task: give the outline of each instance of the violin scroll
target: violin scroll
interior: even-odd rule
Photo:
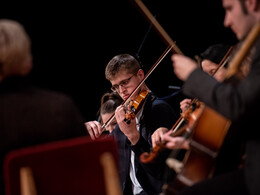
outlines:
[[[139,158],[141,159],[139,160],[143,163],[148,163],[154,161],[154,160],[158,155],[159,153],[165,149],[165,143],[161,142],[162,143],[157,144],[150,153],[146,152],[142,153]]]
[[[153,162],[156,158],[162,151],[166,149],[165,145],[166,145],[167,142],[165,141],[163,141],[161,142],[154,147],[153,148],[149,153],[147,152],[142,153],[139,158],[142,163],[148,163]],[[187,125],[185,125],[178,130],[179,131],[173,132],[171,134],[172,137],[180,136],[184,134],[189,133],[187,130]]]

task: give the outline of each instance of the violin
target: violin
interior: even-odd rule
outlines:
[[[147,96],[150,91],[148,90],[145,90],[141,91],[135,99],[131,100],[130,101],[128,105],[127,106],[128,110],[127,108],[126,115],[124,120],[128,125],[131,121],[131,120],[135,118],[135,114],[138,113],[138,112],[143,104]]]
[[[180,125],[182,125],[184,121],[189,121],[190,116],[191,118],[191,113],[195,110],[199,103],[197,100],[198,99],[193,99],[189,107],[186,111],[181,114],[181,117],[180,117],[169,131],[173,132],[171,134],[172,137],[182,136],[186,133],[188,133],[187,128],[188,127],[187,124],[183,126]],[[139,158],[142,163],[148,163],[153,162],[156,158],[165,148],[166,141],[163,141],[159,143],[154,147],[152,149],[149,153],[147,152],[142,153]],[[185,135],[186,137],[187,135],[187,134]]]
[[[183,134],[188,127],[189,126],[186,125],[180,129],[179,129],[184,122],[185,121],[190,121],[192,115],[191,114],[198,108],[199,108],[200,103],[197,98],[194,98],[191,103],[187,110],[181,114],[180,118],[179,118],[170,130],[172,132],[171,136],[174,137],[183,135]],[[153,148],[150,152],[151,153],[144,152],[146,153],[141,154],[140,158],[141,162],[146,163],[152,162],[158,155],[158,154],[164,150],[166,142],[161,142]],[[229,56],[233,48],[234,47],[230,47],[230,48],[222,59],[218,65],[217,69],[215,71],[211,76],[213,76],[226,64],[229,59]],[[191,126],[189,123],[188,125]]]
[[[189,123],[180,129],[183,131],[188,131],[190,134],[190,148],[186,153],[184,158],[182,167],[170,185],[166,184],[163,188],[164,194],[178,194],[179,191],[185,187],[190,186],[205,179],[213,176],[215,165],[215,160],[221,147],[232,121],[230,121],[215,111],[211,109],[201,102],[199,102],[193,111],[186,116]],[[227,79],[233,76],[237,73],[241,63],[247,55],[252,46],[257,39],[260,32],[260,24],[257,24],[250,32],[240,50],[230,64],[226,77]],[[171,39],[148,10],[141,0],[134,0],[143,13],[154,26],[159,33],[169,45],[173,44]],[[156,152],[161,151],[165,144],[162,143],[150,153],[150,156],[146,154],[142,155],[140,159],[143,162],[148,162],[156,156]],[[178,48],[174,52],[182,54]],[[180,119],[184,119],[182,115]]]
[[[189,127],[192,131],[190,146],[190,150],[188,150],[184,158],[183,168],[178,174],[170,186],[165,185],[165,192],[168,194],[175,194],[185,187],[190,186],[205,179],[210,178],[213,176],[215,168],[215,160],[218,154],[220,148],[225,138],[225,136],[231,124],[232,123],[220,114],[201,103],[201,104],[196,111],[197,113],[197,117],[193,124]],[[228,71],[226,77],[226,79],[236,75],[240,68],[241,64],[247,55],[258,38],[260,33],[260,23],[254,26],[246,38],[241,47],[232,60],[229,65]]]
[[[175,194],[185,187],[190,186],[205,179],[213,176],[215,168],[215,160],[221,147],[230,126],[232,122],[227,119],[212,109],[208,107],[200,101],[198,105],[195,109],[190,116],[188,125],[185,127],[190,134],[190,149],[186,153],[182,165],[182,169],[178,173],[172,182],[164,185],[164,194]],[[168,164],[170,168],[173,165]],[[168,162],[171,161],[167,158]]]

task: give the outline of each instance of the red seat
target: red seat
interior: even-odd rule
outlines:
[[[105,176],[113,182],[118,180],[118,153],[116,143],[112,137],[107,137],[93,141],[88,137],[81,137],[60,141],[34,146],[16,150],[11,152],[6,156],[4,164],[5,183],[6,189],[6,195],[21,195],[20,174],[21,167],[29,167],[32,173],[36,189],[37,195],[79,195],[83,194],[98,195],[109,194],[107,192]],[[106,164],[101,162],[101,156],[106,153],[111,155],[113,160],[115,169],[113,178],[113,174],[107,177],[106,175],[107,168],[105,168]],[[115,184],[119,188],[119,182]]]

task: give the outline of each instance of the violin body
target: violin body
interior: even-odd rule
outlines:
[[[145,100],[147,96],[150,91],[148,90],[144,90],[142,91],[141,91],[135,99],[131,100],[130,101],[128,105],[127,104],[127,108],[125,118],[125,122],[130,123],[132,118],[133,119],[135,118],[135,114],[139,111],[144,102],[144,100]]]
[[[201,103],[200,103],[199,107],[191,113],[190,117],[187,131],[191,131],[191,136],[190,149],[186,153],[183,162],[183,167],[181,171],[177,175],[173,182],[164,186],[164,194],[175,194],[185,187],[190,186],[196,183],[206,179],[212,177],[215,167],[215,160],[221,147],[231,123],[230,121],[215,111]]]

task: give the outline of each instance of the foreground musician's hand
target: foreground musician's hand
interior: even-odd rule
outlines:
[[[189,147],[189,140],[185,139],[185,137],[179,136],[173,137],[171,134],[173,133],[170,131],[162,135],[162,140],[165,144],[165,147],[169,149],[187,149],[188,151]]]
[[[151,137],[152,141],[152,146],[155,147],[157,145],[162,142],[162,138],[163,134],[169,131],[167,128],[161,127],[159,128],[153,133]]]
[[[164,144],[166,148],[171,149],[189,149],[189,140],[186,140],[184,137],[180,136],[172,136],[172,131],[167,129],[168,128],[160,127],[152,134],[152,143],[153,147],[157,146],[159,143],[163,143]]]
[[[191,103],[192,100],[187,98],[183,100],[180,102],[180,108],[182,113],[186,111],[189,107]]]
[[[192,71],[193,72],[197,67],[198,69],[198,65],[197,62],[188,57],[181,55],[177,54],[173,54],[171,58],[173,67],[174,68],[174,72],[178,78],[182,80],[182,81],[186,81],[186,80]]]

